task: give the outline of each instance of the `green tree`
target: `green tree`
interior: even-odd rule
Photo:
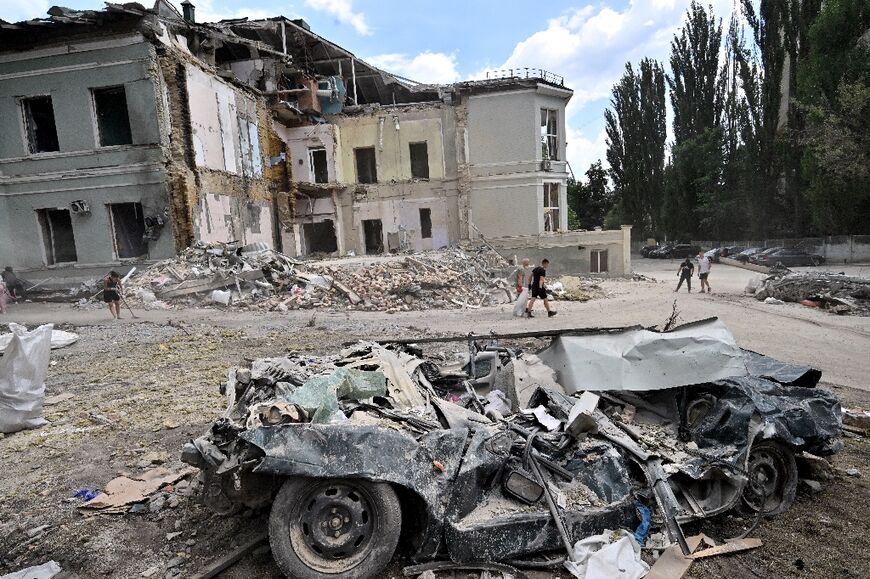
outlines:
[[[622,77],[612,90],[611,107],[605,111],[605,128],[607,136],[607,160],[610,165],[615,197],[621,209],[622,215],[642,235],[652,234],[658,226],[659,205],[662,197],[666,133],[665,75],[661,64],[651,59],[642,59],[637,74],[629,62]]]
[[[806,197],[814,226],[824,234],[870,233],[870,5],[864,0],[831,0],[825,3],[808,33],[808,47],[803,66],[797,75],[800,100],[798,109],[805,118],[805,129],[801,143],[804,147],[801,170],[807,184]]]
[[[607,171],[603,167],[599,159],[589,167],[585,174],[588,180],[584,183],[573,179],[568,182],[569,228],[590,230],[598,226],[603,226],[605,216],[614,204],[612,192],[610,189]]]

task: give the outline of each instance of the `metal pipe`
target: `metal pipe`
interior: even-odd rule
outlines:
[[[355,59],[351,59],[351,69],[353,89],[353,97],[354,105],[358,105],[357,92],[357,86],[355,68]]]

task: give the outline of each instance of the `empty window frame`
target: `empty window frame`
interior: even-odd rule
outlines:
[[[431,208],[420,208],[419,211],[421,239],[432,239],[432,233]]]
[[[559,144],[558,133],[558,111],[551,109],[544,109],[542,108],[540,112],[540,124],[542,151],[543,159],[548,160],[558,160],[558,148]]]
[[[557,232],[560,228],[560,212],[559,183],[543,183],[543,200],[544,232]]]
[[[325,221],[314,223],[303,223],[302,228],[305,246],[304,249],[306,255],[314,253],[334,253],[338,251],[336,234],[333,220],[323,220]]]
[[[124,85],[104,88],[92,89],[92,95],[97,127],[99,146],[103,147],[132,144],[132,136]]]
[[[429,172],[428,149],[427,142],[422,142],[409,143],[411,171],[412,178],[423,179],[429,179]]]
[[[608,250],[592,250],[590,253],[590,273],[605,273],[609,271],[608,266]]]
[[[372,220],[362,220],[365,249],[366,254],[379,254],[384,252],[383,237],[383,231],[382,222],[379,218]]]
[[[107,204],[112,228],[115,254],[118,259],[136,258],[148,254],[148,246],[145,237],[145,223],[142,208],[140,203]]]
[[[66,209],[48,208],[37,210],[37,217],[42,233],[46,265],[53,265],[59,263],[77,262],[77,254],[73,229],[71,221],[70,211]]]
[[[327,183],[329,180],[328,175],[327,154],[325,148],[309,148],[309,160],[310,174],[314,183]]]
[[[262,177],[263,170],[258,128],[257,124],[242,117],[238,117],[239,135],[240,153],[242,165],[242,176],[258,178]]]
[[[377,172],[375,150],[374,146],[364,148],[355,148],[354,151],[357,178],[357,182],[364,184],[377,183]]]
[[[32,154],[59,151],[59,145],[51,96],[44,95],[34,97],[22,98],[20,102],[26,132],[28,152]]]

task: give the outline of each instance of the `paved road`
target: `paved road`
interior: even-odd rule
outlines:
[[[121,324],[148,321],[160,324],[179,321],[225,326],[311,332],[307,325],[315,313],[317,324],[362,338],[459,333],[598,326],[655,325],[663,323],[670,314],[675,299],[683,322],[717,316],[725,321],[740,345],[787,361],[815,365],[824,371],[823,381],[870,391],[870,317],[838,316],[796,304],[768,305],[742,293],[747,281],[760,274],[731,266],[714,266],[710,279],[714,294],[687,293],[684,287],[678,295],[673,292],[679,260],[652,260],[639,258],[634,261],[634,270],[653,279],[659,283],[606,280],[600,284],[607,297],[586,302],[558,302],[559,315],[550,319],[540,316],[532,320],[511,318],[511,307],[506,305],[473,310],[426,311],[389,314],[378,312],[327,312],[304,310],[281,315],[265,312],[226,312],[213,309],[195,309],[164,311],[137,311],[138,320],[110,321],[106,310],[81,311],[64,304],[31,304],[13,305],[7,319],[28,324],[52,322],[79,325]],[[870,266],[842,266],[835,269],[855,275],[870,276]]]

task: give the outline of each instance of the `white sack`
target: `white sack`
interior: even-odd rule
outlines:
[[[79,340],[79,335],[77,334],[60,330],[53,330],[51,336],[51,349],[57,349],[66,347],[73,344]],[[12,333],[7,333],[0,335],[0,354],[4,353],[7,346],[12,339],[13,335]]]
[[[212,301],[225,305],[229,305],[230,303],[232,294],[231,291],[224,291],[215,289],[211,294],[210,297]]]
[[[565,568],[579,579],[642,579],[649,571],[649,567],[641,558],[641,548],[631,533],[625,530],[613,532],[605,530],[603,534],[589,537],[575,543],[573,561],[565,561]]]
[[[9,433],[28,428],[38,428],[48,423],[42,416],[42,406],[45,388],[44,382],[49,362],[53,324],[48,324],[41,326],[30,332],[23,326],[13,323],[9,325],[13,335],[0,362],[0,432]]]
[[[524,287],[521,292],[515,304],[513,311],[513,315],[516,317],[521,317],[525,311],[529,296],[529,289]]]
[[[50,579],[61,572],[61,566],[56,562],[52,560],[44,564],[23,569],[19,571],[4,575],[0,579]]]

